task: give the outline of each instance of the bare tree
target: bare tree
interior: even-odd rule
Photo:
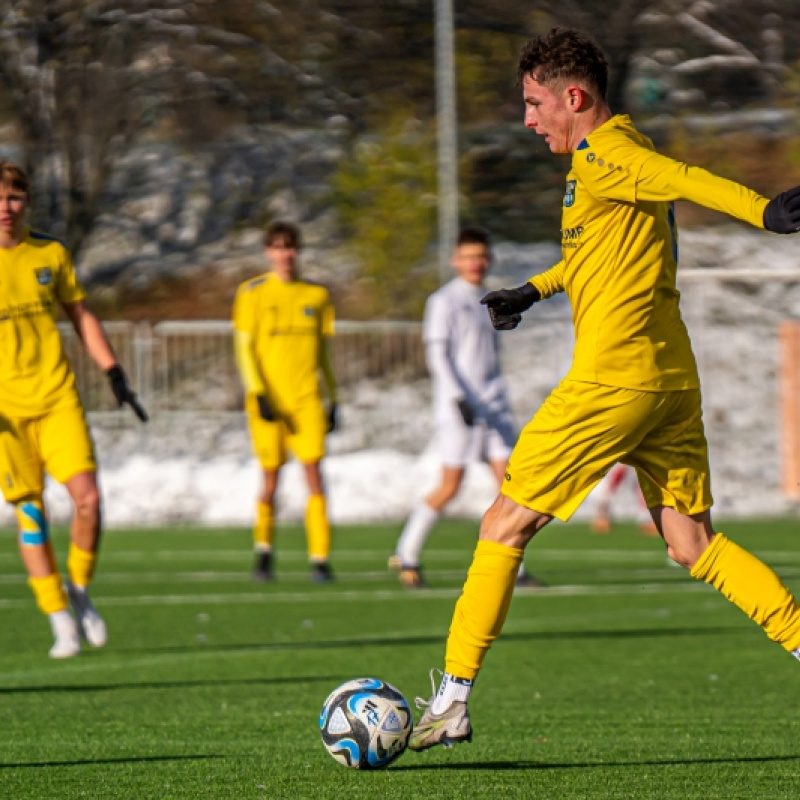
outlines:
[[[115,162],[145,128],[152,127],[168,113],[179,114],[186,125],[199,125],[212,105],[246,115],[253,109],[268,107],[263,95],[279,86],[285,96],[299,95],[304,102],[321,80],[314,71],[303,68],[299,51],[281,56],[280,41],[303,42],[298,34],[316,5],[300,0],[282,13],[268,2],[237,0],[221,3],[205,0],[186,3],[181,0],[5,0],[0,6],[0,79],[8,91],[24,142],[26,167],[33,181],[33,223],[63,238],[77,252],[92,227],[103,191]]]
[[[768,88],[773,88],[783,69],[786,58],[796,54],[800,5],[792,0],[619,0],[612,4],[598,0],[541,0],[533,19],[540,30],[556,23],[580,28],[594,35],[606,52],[611,66],[609,100],[613,108],[625,108],[625,88],[630,78],[634,58],[645,51],[671,48],[677,56],[662,67],[676,77],[707,73],[713,69],[748,69]],[[791,31],[794,35],[790,45],[786,34]]]

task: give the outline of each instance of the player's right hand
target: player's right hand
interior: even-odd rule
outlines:
[[[263,421],[274,422],[276,418],[275,414],[269,403],[267,397],[263,395],[257,395],[256,399],[258,407],[259,415]]]
[[[769,201],[764,211],[763,220],[764,228],[769,231],[782,234],[788,234],[800,231],[800,185],[784,192]]]
[[[526,283],[519,287],[511,289],[503,289],[490,292],[479,301],[487,307],[493,327],[497,330],[513,330],[521,321],[523,312],[527,310],[536,302],[542,298],[539,292],[531,283]]]
[[[462,398],[457,401],[457,406],[464,422],[467,427],[473,427],[475,420],[475,414],[473,408],[466,399]]]

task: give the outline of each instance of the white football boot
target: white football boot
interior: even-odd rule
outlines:
[[[72,657],[78,655],[81,650],[80,636],[77,623],[67,609],[48,615],[55,641],[49,652],[51,658],[60,659]]]
[[[80,635],[92,646],[97,648],[105,646],[107,640],[107,629],[104,621],[94,606],[86,589],[68,583],[66,587],[70,603],[76,615]]]
[[[434,678],[434,669],[430,674],[433,692],[431,699],[427,701],[419,697],[414,700],[418,708],[425,708],[425,712],[418,723],[414,726],[408,742],[409,750],[420,751],[439,745],[449,748],[461,742],[472,742],[472,728],[467,703],[463,701],[454,701],[440,714],[435,714],[432,709],[437,694]]]

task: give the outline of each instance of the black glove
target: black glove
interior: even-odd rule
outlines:
[[[336,430],[338,426],[338,404],[335,402],[331,402],[327,412],[327,433],[330,433]]]
[[[769,231],[781,234],[788,234],[800,231],[800,185],[784,192],[769,201],[764,211],[763,218],[764,228]]]
[[[266,395],[257,395],[256,398],[259,414],[262,420],[270,422],[276,421],[276,417],[274,412],[270,405]]]
[[[127,378],[122,368],[118,365],[115,365],[107,370],[106,374],[109,379],[112,391],[118,403],[119,408],[126,403],[130,405],[134,412],[141,422],[148,422],[148,415],[137,399],[136,394],[132,391]]]
[[[497,330],[513,330],[521,321],[523,312],[529,309],[533,304],[542,298],[539,292],[531,283],[526,283],[519,287],[512,289],[503,289],[491,292],[484,296],[480,302],[487,306],[492,325]]]
[[[457,401],[457,405],[464,422],[467,427],[473,427],[475,420],[475,414],[473,409],[466,399],[462,398]]]

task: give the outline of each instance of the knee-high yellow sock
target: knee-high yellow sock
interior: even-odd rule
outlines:
[[[274,512],[272,504],[269,504],[259,501],[256,506],[256,513],[253,534],[254,550],[261,552],[271,552],[273,543],[274,523]]]
[[[754,556],[718,532],[711,543],[691,570],[692,577],[702,580],[713,586],[763,628],[769,638],[777,642],[790,652],[800,648],[800,607],[793,596],[780,580],[774,571]]]
[[[38,578],[29,578],[28,583],[32,590],[36,599],[37,605],[43,614],[47,615],[66,610],[69,605],[59,572],[47,576]]]
[[[97,553],[85,550],[79,547],[73,541],[70,545],[67,560],[67,571],[69,576],[70,582],[74,585],[85,589],[90,583],[93,577],[97,559]]]
[[[445,664],[447,673],[461,678],[474,679],[481,667],[485,656],[493,642],[501,632],[511,600],[519,566],[523,558],[524,550],[488,541],[479,541],[473,559],[461,596],[457,602],[447,641]]]
[[[325,495],[309,495],[305,515],[305,522],[307,538],[307,546],[309,559],[313,562],[325,562],[329,559],[331,544],[331,532],[327,512]]]

